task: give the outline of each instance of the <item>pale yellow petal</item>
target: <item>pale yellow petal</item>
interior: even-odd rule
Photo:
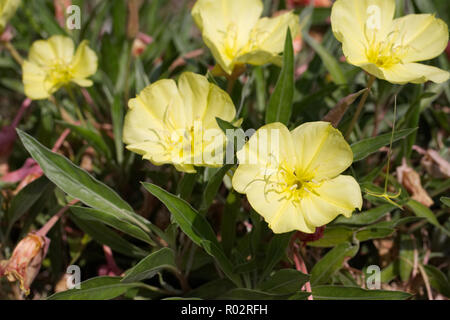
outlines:
[[[383,79],[384,79],[392,83],[399,84],[413,83],[418,84],[423,83],[427,81],[431,81],[437,83],[442,83],[449,80],[449,72],[435,67],[423,64],[415,63],[409,63],[405,64],[398,64],[388,69],[383,69]]]
[[[71,81],[82,87],[89,87],[93,85],[93,82],[91,80],[87,79],[74,79]]]
[[[317,180],[330,178],[334,178],[348,168],[353,163],[353,154],[351,148],[345,140],[340,131],[332,127],[331,123],[318,121],[306,123],[298,127],[292,131],[292,136],[297,156],[297,174],[300,176],[310,177]]]
[[[217,86],[209,82],[206,77],[189,72],[185,72],[179,78],[178,85],[182,101],[184,102],[185,109],[186,111],[190,110],[190,114],[186,114],[189,119],[185,120],[193,125],[195,121],[200,122],[203,129],[210,129],[214,128],[219,129],[217,124],[216,117],[220,118],[227,121],[232,121],[234,118],[236,113],[234,105],[229,95]]]
[[[296,161],[294,146],[291,135],[286,126],[280,123],[271,123],[260,128],[256,132],[239,152],[236,153],[240,164],[257,164],[261,165],[261,172],[267,172],[268,169],[277,169],[282,165],[285,169],[290,168],[294,168]]]
[[[395,0],[337,0],[332,7],[331,20],[333,33],[338,40],[343,43],[343,51],[349,63],[358,65],[367,61],[365,51],[368,45],[368,41],[372,41],[374,36],[379,40],[384,40],[390,31],[393,21],[395,10]]]
[[[299,17],[292,12],[289,12],[273,18],[268,18],[266,17],[259,20],[253,29],[249,41],[248,48],[246,48],[249,52],[237,58],[239,62],[257,65],[261,65],[272,62],[274,60],[278,62],[279,60],[279,54],[283,52],[288,28],[291,30],[291,34],[293,39],[299,34],[300,30]]]
[[[404,63],[421,61],[435,58],[443,52],[447,46],[449,38],[448,25],[442,20],[437,18],[433,15],[429,14],[411,14],[395,20],[394,21],[392,32],[395,34],[397,40],[396,44],[404,48],[404,56],[401,58]]]
[[[98,59],[96,54],[88,45],[88,41],[81,41],[81,43],[77,49],[71,65],[72,74],[75,79],[82,79],[87,78],[93,75],[97,70],[98,63]]]
[[[205,43],[212,52],[215,59],[228,74],[232,73],[234,67],[237,54],[248,42],[252,28],[254,27],[263,10],[263,5],[261,0],[249,0],[245,1],[237,0],[198,0],[194,6],[192,13],[193,18],[197,25],[202,31],[203,39]]]
[[[50,94],[44,84],[46,76],[45,72],[42,68],[35,64],[29,61],[24,61],[22,66],[23,80],[24,90],[27,97],[33,100],[37,100],[49,98]]]
[[[333,179],[325,181],[319,187],[315,188],[313,193],[301,200],[302,213],[305,214],[305,218],[308,223],[316,227],[322,226],[332,221],[340,214],[350,217],[353,212],[357,209],[361,209],[362,205],[362,197],[360,187],[359,185],[353,177],[341,175]]]
[[[54,53],[54,55],[57,59],[66,64],[70,64],[73,58],[74,54],[74,44],[71,38],[64,36],[58,35],[56,35],[51,37],[47,40],[51,47]]]
[[[246,194],[249,202],[253,209],[262,216],[274,233],[283,233],[298,230],[309,233],[313,233],[315,229],[312,225],[307,224],[299,208],[292,202],[286,199],[284,194],[280,194],[271,190],[271,186],[266,184],[265,182],[254,182],[248,189]]]

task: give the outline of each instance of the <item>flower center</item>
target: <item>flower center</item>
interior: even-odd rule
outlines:
[[[313,174],[300,173],[290,168],[285,164],[281,164],[278,169],[269,171],[267,176],[268,182],[266,192],[275,192],[284,196],[283,198],[298,204],[301,200],[301,199],[306,197],[310,194],[316,194],[315,190],[321,183],[314,180]]]
[[[375,34],[366,48],[366,54],[368,61],[376,65],[381,68],[389,68],[397,64],[403,63],[402,59],[405,55],[406,47],[396,42],[396,37],[392,35],[396,33],[392,33],[384,40],[380,41],[376,39]]]
[[[47,72],[47,80],[53,85],[51,86],[56,86],[68,83],[73,78],[72,75],[72,71],[69,65],[60,60],[58,60],[50,66]]]

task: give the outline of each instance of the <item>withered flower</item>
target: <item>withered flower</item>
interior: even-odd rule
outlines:
[[[29,233],[26,237],[19,242],[14,250],[10,260],[0,262],[0,276],[4,276],[11,282],[19,281],[20,289],[28,296],[30,292],[30,286],[39,272],[42,263],[47,253],[50,241],[47,237],[39,235],[38,233]]]

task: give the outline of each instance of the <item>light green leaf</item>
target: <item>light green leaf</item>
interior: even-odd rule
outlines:
[[[414,214],[418,217],[424,218],[428,220],[428,222],[442,230],[443,232],[449,236],[450,236],[450,231],[441,226],[439,222],[434,214],[429,208],[418,202],[412,199],[411,199],[407,202],[406,206],[412,210]]]

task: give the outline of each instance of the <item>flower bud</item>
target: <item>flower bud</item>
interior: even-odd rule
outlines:
[[[19,281],[20,288],[27,296],[30,292],[30,286],[39,272],[43,260],[47,253],[50,241],[47,237],[39,235],[35,233],[29,233],[26,237],[19,242],[13,252],[11,258],[7,261],[2,261],[0,265],[0,276],[6,276],[9,282]]]

